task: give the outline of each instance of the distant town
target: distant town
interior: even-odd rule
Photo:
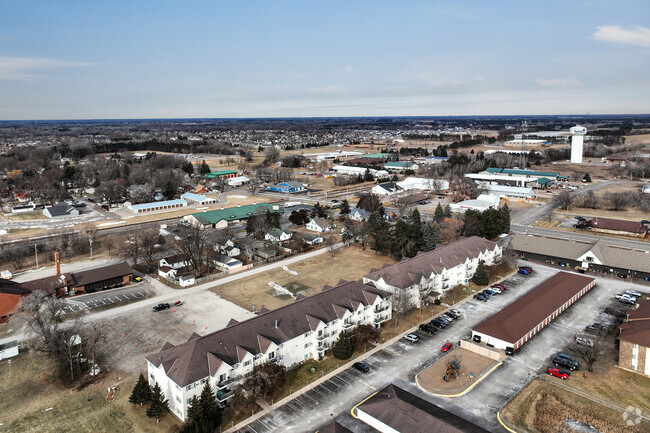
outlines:
[[[524,116],[32,121],[0,121],[0,431],[92,431],[109,424],[116,431],[151,432],[526,432],[650,432],[650,115],[586,116]]]

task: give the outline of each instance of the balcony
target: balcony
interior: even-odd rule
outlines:
[[[388,310],[390,308],[387,306],[383,306],[385,307],[378,308],[374,310],[374,313],[380,313]]]
[[[219,390],[224,388],[226,387],[234,382],[234,380],[233,378],[229,378],[229,379],[222,381],[218,382],[216,386]]]
[[[317,335],[316,338],[317,341],[321,341],[327,338],[327,334],[325,333],[321,334],[323,335]]]
[[[347,329],[345,330],[352,328],[354,325],[354,323],[352,323],[344,322],[342,325],[343,329]]]
[[[387,315],[376,315],[373,322],[376,325],[380,324],[384,322],[389,319],[389,316]]]
[[[217,401],[220,403],[224,403],[230,398],[234,395],[234,391],[230,389],[227,388],[223,390],[218,390],[216,394]]]

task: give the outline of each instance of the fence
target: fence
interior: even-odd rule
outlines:
[[[475,343],[471,341],[461,340],[460,347],[476,353],[482,356],[487,357],[496,361],[500,361],[503,355],[498,351],[489,348]]]
[[[228,275],[230,273],[227,271],[223,271],[221,272],[209,275],[204,277],[198,278],[195,279],[195,285],[196,285],[208,282]]]

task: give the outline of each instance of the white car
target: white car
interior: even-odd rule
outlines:
[[[453,309],[451,310],[450,311],[450,312],[458,316],[461,316],[461,312],[459,310]]]
[[[615,295],[615,297],[620,301],[625,301],[629,303],[636,303],[637,299],[637,298],[627,293],[620,293]]]
[[[494,286],[495,287],[490,287],[489,290],[491,290],[497,293],[498,294],[502,294],[502,290],[498,287]]]
[[[419,337],[415,334],[414,334],[411,333],[404,336],[403,339],[412,343],[415,343],[419,341]]]
[[[638,298],[644,295],[641,294],[643,293],[638,292],[634,290],[626,290],[624,293],[632,296]]]

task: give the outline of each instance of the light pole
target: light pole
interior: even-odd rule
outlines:
[[[90,250],[91,260],[93,260],[93,248],[92,250],[93,241],[92,237],[89,237],[89,242]]]
[[[35,256],[36,268],[37,270],[39,266],[38,261],[37,244],[34,245],[35,251]]]

